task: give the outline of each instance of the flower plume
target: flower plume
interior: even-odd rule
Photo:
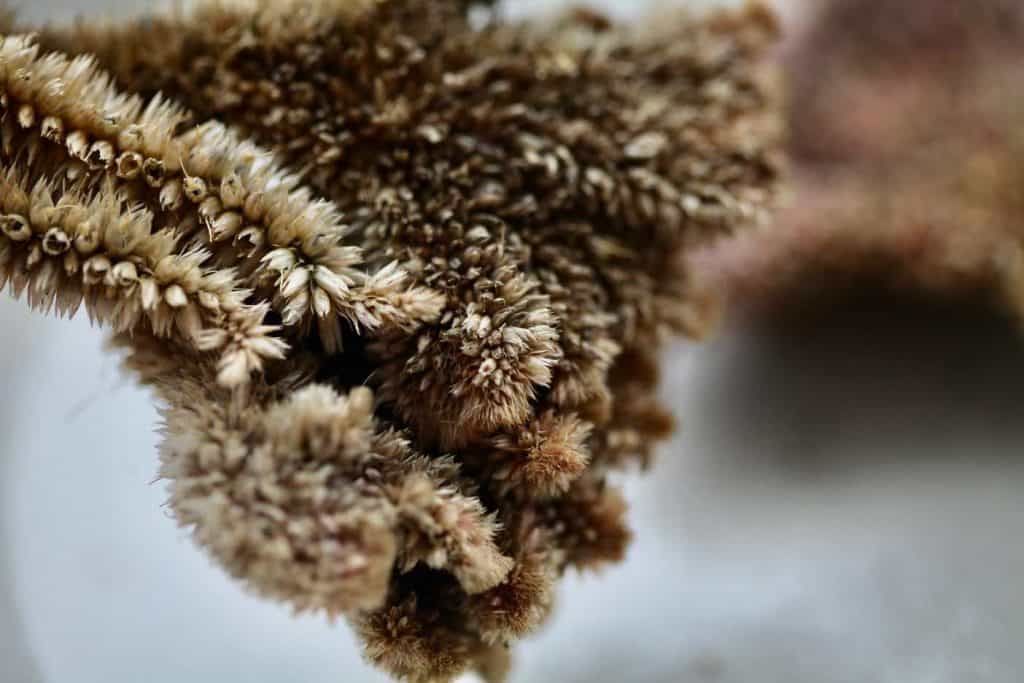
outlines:
[[[176,517],[225,570],[261,595],[352,621],[370,660],[405,681],[448,680],[471,668],[498,682],[510,668],[506,645],[534,630],[552,611],[556,579],[570,567],[587,569],[622,560],[629,537],[624,499],[607,480],[611,469],[648,461],[673,422],[656,397],[658,347],[669,334],[699,335],[712,319],[712,307],[692,278],[688,258],[694,247],[760,221],[771,204],[778,172],[773,86],[759,59],[778,28],[760,5],[701,18],[675,15],[642,32],[581,9],[549,24],[490,23],[475,29],[464,0],[254,0],[212,3],[138,21],[5,36],[0,43],[0,90],[4,97],[0,277],[31,304],[70,313],[81,303],[111,329],[128,365],[165,406],[162,469]]]

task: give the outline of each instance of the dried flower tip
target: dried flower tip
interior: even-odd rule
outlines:
[[[217,218],[222,211],[223,207],[219,199],[214,195],[209,196],[200,203],[197,212],[199,217],[208,227]]]
[[[113,146],[109,143],[105,141],[97,141],[91,145],[87,154],[86,162],[90,169],[94,171],[109,168],[112,164],[115,156]]]
[[[125,152],[118,156],[116,166],[117,174],[121,179],[131,180],[136,178],[141,173],[144,162],[144,158],[138,152]],[[162,202],[162,190],[161,192],[161,204]]]
[[[201,178],[194,176],[190,176],[186,175],[183,184],[184,194],[193,204],[198,204],[204,200],[208,194],[208,190],[206,182]]]
[[[150,158],[146,158],[143,164],[143,175],[148,185],[154,188],[161,187],[165,181],[166,175],[166,170],[163,162],[157,159]]]
[[[67,234],[59,228],[53,227],[48,230],[44,236],[42,243],[43,250],[50,256],[55,256],[62,255],[70,249],[71,245],[71,241]]]
[[[180,180],[176,179],[171,179],[162,186],[159,195],[160,208],[166,211],[175,211],[181,207],[182,197],[182,184]]]
[[[173,284],[166,289],[164,293],[164,298],[167,304],[173,308],[182,308],[186,306],[188,302],[187,296],[181,285]]]
[[[237,173],[230,173],[221,180],[220,197],[224,207],[228,209],[239,208],[243,206],[246,198],[246,191],[240,178]]]
[[[112,270],[112,277],[116,285],[120,287],[127,287],[135,284],[138,280],[137,266],[129,261],[122,261],[114,266]]]
[[[238,249],[240,254],[244,257],[249,257],[261,249],[265,245],[264,233],[259,227],[250,226],[241,231],[233,240],[233,245]]]
[[[24,104],[19,107],[17,119],[20,126],[27,129],[35,126],[36,116],[34,108],[28,104]]]
[[[89,258],[85,263],[83,269],[83,279],[86,285],[91,285],[98,284],[104,280],[111,267],[110,261],[107,257],[100,255]]]
[[[84,255],[90,255],[98,249],[100,241],[100,234],[94,221],[88,219],[80,225],[74,240],[75,249],[80,253]]]
[[[231,211],[227,211],[216,217],[210,224],[209,231],[211,241],[216,242],[227,240],[233,238],[238,232],[242,225],[242,215]]]
[[[143,310],[150,311],[155,309],[160,300],[160,289],[155,280],[151,278],[147,277],[140,280],[140,300]]]
[[[26,217],[16,214],[7,214],[0,217],[0,228],[5,236],[16,242],[22,242],[28,240],[32,235],[32,230],[29,222]]]
[[[43,138],[58,144],[64,144],[64,123],[59,117],[49,116],[43,120],[40,131]]]
[[[68,134],[65,142],[68,152],[72,157],[81,161],[86,162],[89,154],[89,142],[87,134],[80,130],[76,130]]]

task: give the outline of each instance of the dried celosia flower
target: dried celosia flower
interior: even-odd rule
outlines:
[[[1018,226],[1024,213],[1019,187],[1024,179],[1024,140],[1016,84],[1024,73],[1024,6],[1011,0],[835,0],[823,4],[785,54],[793,79],[790,110],[794,187],[791,207],[779,213],[772,229],[718,245],[701,259],[708,279],[722,285],[739,302],[773,313],[805,309],[863,288],[884,288],[945,297],[971,297],[1019,316],[1024,315],[1023,238]]]
[[[536,628],[551,611],[556,580],[568,567],[590,568],[622,559],[628,539],[624,500],[605,480],[610,468],[646,462],[672,422],[655,397],[658,346],[671,333],[699,334],[709,319],[709,302],[693,284],[686,257],[696,245],[761,219],[777,175],[771,84],[757,65],[777,26],[759,5],[699,21],[675,17],[651,31],[631,31],[597,14],[577,11],[549,25],[489,23],[474,29],[465,0],[282,0],[202,4],[193,10],[124,24],[42,32],[40,45],[83,57],[44,56],[33,40],[12,35],[0,43],[0,83],[6,96],[4,172],[20,203],[2,207],[11,216],[3,272],[35,302],[68,308],[80,298],[113,326],[130,366],[166,405],[162,474],[171,485],[171,509],[224,568],[261,594],[351,619],[372,662],[409,681],[447,680],[472,667],[496,682],[509,670],[506,644]],[[92,234],[103,246],[88,280],[62,280],[40,269]],[[110,69],[117,91],[94,64]]]

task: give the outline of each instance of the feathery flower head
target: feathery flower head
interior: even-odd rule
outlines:
[[[712,308],[693,282],[687,258],[695,246],[759,221],[770,203],[778,170],[771,81],[758,63],[777,26],[760,5],[707,18],[678,17],[638,32],[592,12],[576,11],[549,25],[470,22],[466,0],[253,0],[203,3],[193,9],[118,25],[91,25],[0,39],[0,92],[4,97],[0,275],[33,304],[69,312],[80,302],[110,326],[131,367],[165,405],[161,474],[170,482],[172,511],[225,570],[262,595],[351,620],[372,661],[405,681],[445,681],[472,667],[496,682],[508,671],[507,644],[537,627],[551,612],[555,580],[569,567],[590,568],[622,559],[629,539],[623,498],[606,480],[610,469],[648,460],[673,423],[656,397],[658,347],[670,333],[700,334]]]

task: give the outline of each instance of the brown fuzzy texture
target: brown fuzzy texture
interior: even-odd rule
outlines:
[[[821,6],[804,31],[787,44],[784,57],[792,77],[789,111],[794,184],[789,207],[779,213],[771,230],[749,233],[700,255],[698,262],[709,285],[722,287],[736,303],[768,315],[806,312],[868,288],[982,302],[1018,318],[1024,314],[1024,208],[1019,188],[1024,180],[1024,118],[1017,86],[1024,75],[1024,6],[1014,0],[831,0]]]
[[[694,285],[686,258],[696,246],[761,220],[772,198],[778,169],[772,87],[758,60],[778,27],[759,5],[699,21],[676,16],[636,33],[595,13],[576,11],[549,25],[469,25],[466,1],[281,0],[276,2],[206,3],[187,13],[40,34],[41,46],[89,58],[46,57],[28,38],[6,37],[0,45],[0,86],[5,94],[3,228],[0,273],[36,305],[71,310],[79,300],[113,326],[130,366],[166,406],[162,474],[170,483],[172,511],[220,565],[256,592],[304,609],[346,616],[365,642],[367,659],[405,681],[448,680],[471,668],[498,682],[509,669],[508,644],[535,629],[552,611],[556,579],[568,568],[590,569],[622,560],[629,539],[624,498],[606,482],[610,469],[648,460],[673,423],[656,398],[658,347],[670,334],[700,335],[714,309]],[[70,267],[87,258],[89,277]]]

